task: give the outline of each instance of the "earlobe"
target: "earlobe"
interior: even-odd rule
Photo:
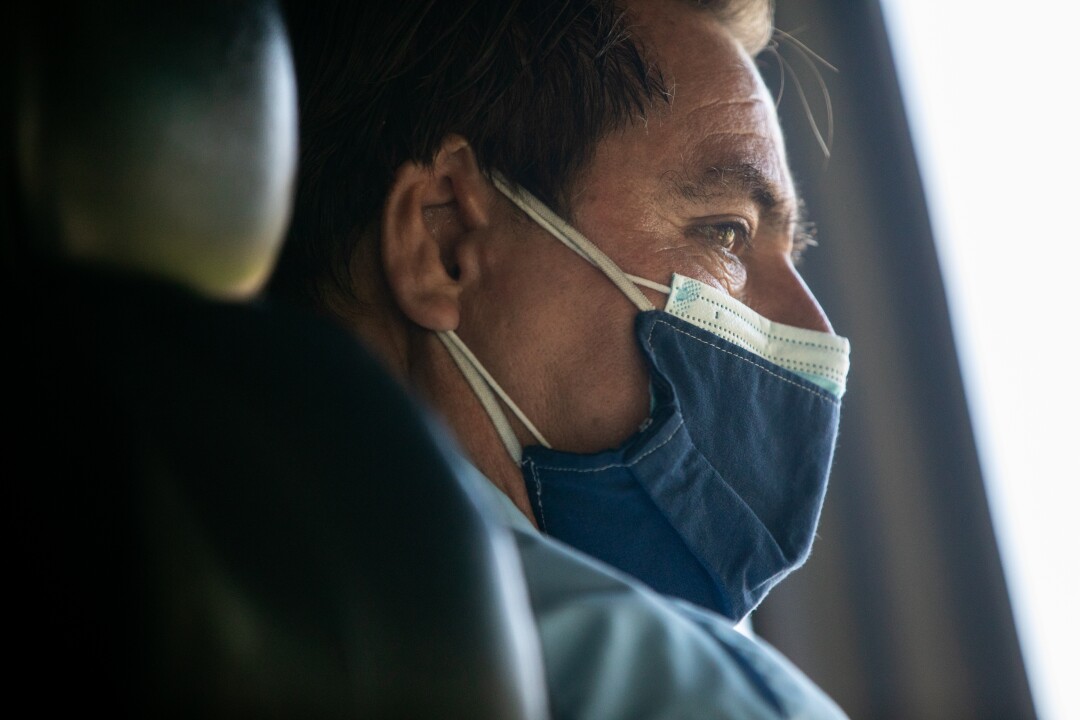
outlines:
[[[465,284],[473,279],[475,263],[470,261],[470,242],[476,242],[474,232],[486,225],[492,200],[490,187],[479,169],[472,149],[464,139],[452,135],[444,141],[431,166],[408,162],[399,167],[389,190],[383,212],[381,242],[383,270],[395,302],[412,322],[433,331],[454,330],[460,318],[460,297]]]

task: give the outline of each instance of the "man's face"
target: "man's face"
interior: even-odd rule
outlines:
[[[709,13],[672,0],[630,0],[631,26],[660,66],[672,95],[670,108],[656,107],[649,117],[601,140],[595,158],[577,181],[569,221],[627,272],[667,285],[674,271],[723,289],[771,320],[810,329],[830,331],[827,319],[792,264],[797,205],[773,102],[753,63],[727,30]],[[589,453],[618,445],[635,431],[648,414],[648,378],[632,326],[638,310],[598,271],[538,227],[516,225],[487,254],[485,287],[464,308],[459,334],[557,449]],[[656,291],[644,290],[658,308],[667,298]]]

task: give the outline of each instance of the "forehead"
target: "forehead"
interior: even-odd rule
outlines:
[[[749,56],[722,19],[719,11],[696,5],[690,0],[626,0],[626,8],[632,20],[631,31],[646,45],[654,61],[658,62],[666,74],[677,72],[684,75],[684,82],[723,80],[732,93],[752,94],[760,88],[760,82]]]
[[[669,103],[657,103],[648,116],[601,142],[595,163],[607,179],[622,183],[652,183],[657,191],[668,189],[674,183],[683,189],[692,185],[716,185],[709,180],[728,175],[727,168],[738,168],[742,177],[751,169],[781,197],[793,194],[783,144],[772,96],[765,86],[752,59],[711,11],[680,0],[630,0],[626,5],[632,19],[631,28],[643,44],[649,60],[659,65],[670,94]]]

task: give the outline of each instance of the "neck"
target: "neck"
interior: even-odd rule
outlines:
[[[448,424],[470,460],[489,480],[515,504],[535,527],[536,522],[527,493],[520,467],[507,451],[487,413],[459,369],[435,334],[427,331],[417,330],[410,344],[410,356],[421,359],[409,368],[410,381]],[[514,418],[510,419],[518,438],[530,437]]]
[[[408,387],[416,391],[436,412],[449,427],[468,458],[485,476],[519,508],[532,524],[536,524],[520,467],[510,456],[485,410],[435,332],[412,324],[390,300],[389,289],[381,276],[370,269],[379,266],[372,257],[363,257],[354,264],[354,274],[361,273],[361,281],[354,284],[355,297],[332,311],[379,357],[390,372]],[[510,420],[518,439],[532,438],[514,416]]]

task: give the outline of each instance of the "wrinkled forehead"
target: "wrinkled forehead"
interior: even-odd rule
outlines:
[[[659,66],[669,93],[667,106],[654,106],[654,114],[649,120],[650,143],[667,148],[670,160],[678,157],[678,174],[707,180],[718,168],[751,168],[782,197],[792,193],[784,145],[773,98],[762,79],[755,62],[720,14],[681,0],[630,0],[627,7],[634,17],[633,29],[644,45],[650,60]]]
[[[633,20],[631,29],[645,47],[648,59],[659,66],[670,91],[680,84],[703,83],[724,87],[731,96],[768,95],[752,57],[763,48],[769,37],[758,37],[759,32],[771,33],[771,22],[765,31],[750,30],[737,17],[733,18],[705,3],[696,3],[689,0],[627,0],[626,7]]]

